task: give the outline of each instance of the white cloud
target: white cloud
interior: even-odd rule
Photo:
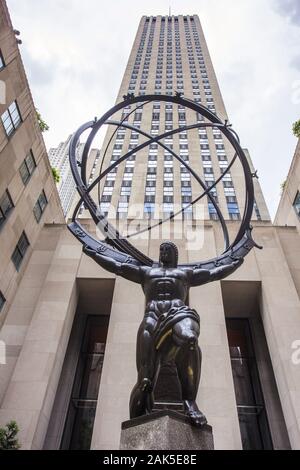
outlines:
[[[84,122],[100,115],[114,103],[141,15],[167,14],[171,3],[172,14],[199,14],[229,116],[245,147],[249,148],[255,166],[259,171],[260,179],[271,213],[275,212],[280,192],[280,183],[285,179],[296,143],[291,131],[292,122],[300,118],[300,105],[293,97],[295,84],[300,77],[299,41],[300,37],[298,0],[229,0],[225,2],[218,0],[187,0],[183,3],[179,0],[125,1],[117,0],[103,3],[96,0],[86,0],[83,8],[81,0],[25,0],[7,0],[14,26],[21,31],[22,45],[21,50],[35,101],[43,116],[50,126],[50,130],[45,136],[47,146],[56,145]]]

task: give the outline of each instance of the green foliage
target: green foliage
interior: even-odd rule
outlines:
[[[41,115],[38,110],[37,108],[36,110],[36,114],[38,122],[38,123],[40,130],[42,133],[49,130],[49,127],[46,122],[42,119]]]
[[[281,194],[282,194],[286,186],[287,180],[286,180],[282,182],[280,186],[281,188]]]
[[[60,175],[59,170],[58,170],[54,167],[52,167],[52,174],[55,182],[58,183],[59,183],[60,179]]]
[[[293,125],[293,131],[294,135],[298,138],[300,138],[300,120],[296,121]]]
[[[20,445],[16,436],[19,431],[19,429],[16,422],[14,421],[10,421],[10,422],[6,424],[4,428],[0,428],[0,450],[15,450],[20,448]]]

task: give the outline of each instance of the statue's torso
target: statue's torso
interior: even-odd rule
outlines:
[[[159,267],[155,268],[152,268],[146,271],[144,279],[143,288],[147,302],[156,301],[163,302],[178,301],[185,302],[188,292],[188,281],[187,274],[183,270],[176,268],[168,268]]]

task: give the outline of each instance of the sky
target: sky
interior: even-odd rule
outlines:
[[[114,104],[140,19],[142,15],[167,15],[171,7],[171,14],[198,14],[200,18],[230,120],[241,139],[242,146],[248,148],[255,166],[271,215],[275,215],[281,192],[280,185],[286,178],[297,142],[292,133],[292,125],[300,116],[300,0],[161,0],[113,0],[106,2],[95,0],[7,0],[14,28],[19,30],[22,43],[20,48],[35,104],[50,128],[44,135],[47,148],[55,147],[83,123],[101,115]]]

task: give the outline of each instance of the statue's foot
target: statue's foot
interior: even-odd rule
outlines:
[[[186,416],[190,418],[192,425],[199,427],[201,427],[207,424],[207,420],[204,414],[199,410],[197,405],[194,401],[186,400],[184,402],[185,412]]]

